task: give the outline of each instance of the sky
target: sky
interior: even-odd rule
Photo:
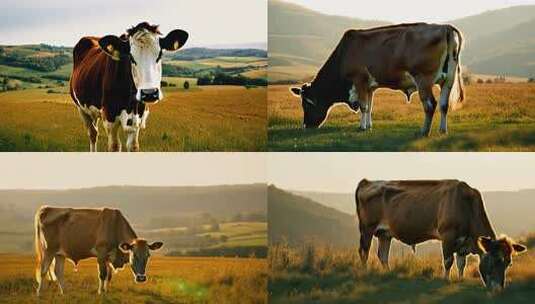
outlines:
[[[525,4],[535,4],[535,0],[459,0],[437,1],[409,0],[396,1],[392,0],[328,0],[286,0],[284,1],[295,3],[326,14],[348,16],[362,19],[388,21],[393,22],[413,22],[417,21],[436,22],[450,21],[459,18],[478,14],[490,10]]]
[[[120,185],[155,186],[192,186],[265,183],[265,153],[168,153],[114,154],[104,153],[100,154],[78,153],[0,153],[0,167],[2,171],[0,178],[0,189],[61,189],[84,188],[99,186]]]
[[[354,192],[359,181],[364,178],[372,180],[421,179],[457,179],[462,180],[481,191],[513,191],[530,188],[535,190],[535,153],[268,153],[268,162],[267,175],[268,183],[287,190],[327,192],[350,193]]]
[[[163,35],[176,28],[184,29],[191,34],[187,46],[209,46],[257,43],[265,43],[267,39],[267,0],[227,0],[223,1],[205,0],[95,0],[85,1],[63,0],[1,0],[0,5],[0,44],[15,44],[44,43],[56,45],[72,46],[83,36],[91,35],[98,36],[109,34],[121,35],[128,28],[142,21],[160,24]]]

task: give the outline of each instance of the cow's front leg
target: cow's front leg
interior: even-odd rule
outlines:
[[[108,139],[108,151],[111,152],[120,152],[122,147],[121,148],[121,143],[119,135],[120,123],[117,121],[113,122],[106,122],[105,125],[107,133]]]
[[[442,245],[443,254],[444,272],[444,278],[449,281],[450,275],[450,271],[454,261],[454,246],[452,241],[445,239],[447,240],[443,240]]]
[[[371,98],[366,100],[360,101],[360,109],[361,113],[360,130],[363,131],[370,130],[372,127],[372,120],[371,116],[372,108],[372,102]]]
[[[139,152],[140,149],[139,144],[139,136],[140,128],[138,127],[133,127],[126,130],[126,134],[127,138],[126,141],[127,151],[130,152]]]
[[[106,282],[108,275],[107,271],[108,271],[107,263],[105,259],[101,258],[98,258],[97,261],[98,262],[99,280],[98,294],[102,294],[102,292],[106,292],[107,290],[107,286]]]
[[[381,231],[379,235],[378,236],[379,243],[378,248],[378,257],[383,267],[388,268],[389,268],[389,254],[391,242],[392,239],[388,231]]]

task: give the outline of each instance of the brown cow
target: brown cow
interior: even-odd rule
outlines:
[[[365,179],[359,183],[356,192],[356,205],[359,222],[360,238],[359,254],[362,262],[366,265],[373,235],[379,239],[378,256],[382,264],[387,268],[391,239],[395,238],[411,246],[430,240],[442,240],[443,258],[446,278],[449,278],[449,273],[454,261],[455,254],[459,274],[462,279],[467,254],[478,254],[480,258],[480,273],[485,285],[490,288],[503,288],[505,281],[505,270],[511,263],[512,255],[516,252],[522,252],[526,250],[525,246],[515,243],[508,238],[496,239],[496,235],[487,217],[482,197],[479,191],[460,181],[454,180],[390,181],[369,181]]]
[[[173,30],[164,38],[159,38],[160,33],[157,26],[143,22],[132,28],[120,37],[109,35],[101,38],[93,37],[84,37],[76,45],[73,50],[74,65],[70,81],[70,94],[76,106],[87,129],[90,142],[90,152],[96,152],[97,146],[99,120],[102,115],[107,133],[109,151],[121,151],[121,143],[118,132],[121,127],[127,136],[126,145],[128,151],[139,151],[139,145],[138,138],[140,129],[144,129],[149,112],[147,103],[155,103],[163,98],[160,86],[162,74],[162,50],[175,51],[184,45],[188,38],[188,33],[182,30]]]
[[[76,267],[80,260],[93,257],[97,258],[99,274],[99,282],[98,293],[105,292],[112,277],[112,271],[117,271],[123,268],[125,264],[130,264],[133,275],[136,283],[142,283],[146,281],[146,266],[150,255],[149,251],[162,248],[163,242],[155,242],[150,244],[145,240],[138,237],[126,219],[119,210],[106,208],[102,209],[88,209],[58,208],[43,206],[37,212],[35,216],[35,246],[37,258],[36,277],[38,284],[37,295],[39,295],[44,286],[43,277],[48,274],[53,280],[57,280],[62,295],[64,288],[64,267],[65,259],[69,259]]]
[[[418,90],[426,116],[421,134],[425,136],[429,135],[432,120],[437,103],[431,89],[437,83],[441,88],[440,105],[441,117],[440,131],[447,134],[447,115],[450,104],[464,99],[461,71],[460,54],[462,43],[462,35],[456,28],[450,25],[417,23],[395,25],[362,30],[347,30],[338,45],[310,84],[304,84],[301,88],[293,87],[290,92],[301,97],[304,114],[304,125],[307,129],[320,127],[326,119],[330,108],[336,103],[346,103],[353,111],[361,110],[360,130],[372,129],[372,120],[373,94],[377,88],[386,88],[403,91],[409,101],[412,94]]]

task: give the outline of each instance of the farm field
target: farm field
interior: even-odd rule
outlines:
[[[41,301],[37,300],[35,293],[36,284],[34,278],[35,258],[30,255],[21,255],[1,254],[0,293],[0,303],[113,303],[267,303],[267,264],[265,259],[241,258],[184,258],[153,256],[147,268],[148,281],[144,284],[135,284],[129,269],[125,269],[113,276],[108,293],[98,296],[97,292],[98,282],[96,266],[96,261],[92,259],[81,261],[78,272],[74,272],[72,264],[66,262],[65,271],[65,295],[60,297],[56,282],[51,282],[41,296]]]
[[[199,87],[193,86],[188,90],[178,89],[183,80],[165,78],[166,81],[176,82],[177,87],[164,88],[164,100],[158,104],[151,106],[146,129],[140,132],[141,151],[259,151],[266,149],[266,88],[249,88],[234,86],[213,86]],[[54,93],[47,93],[48,89],[28,89],[0,93],[0,110],[4,114],[0,124],[0,151],[89,151],[89,142],[84,127],[77,111],[64,87],[53,89]],[[101,124],[98,150],[104,152],[107,148],[107,138]]]
[[[468,259],[464,280],[460,281],[457,276],[457,269],[453,267],[450,281],[444,280],[441,255],[417,256],[411,254],[390,259],[390,271],[382,268],[375,254],[371,251],[368,268],[362,266],[356,249],[337,249],[319,246],[304,246],[294,249],[279,245],[270,247],[270,276],[268,286],[270,297],[270,303],[442,303],[532,303],[535,293],[535,255],[531,252],[514,257],[512,266],[508,272],[508,282],[504,292],[493,295],[489,294],[483,286],[477,268],[477,257],[472,257]]]
[[[374,129],[370,132],[358,132],[360,114],[354,114],[342,105],[332,109],[326,122],[321,129],[304,131],[301,127],[303,117],[300,99],[291,95],[288,85],[274,85],[269,87],[268,98],[268,151],[531,151],[535,150],[535,109],[531,106],[535,101],[535,85],[526,83],[505,83],[501,84],[474,84],[465,87],[466,98],[461,108],[449,112],[449,136],[438,135],[439,110],[435,114],[430,138],[421,138],[416,135],[423,123],[424,114],[417,94],[413,94],[411,103],[407,105],[403,93],[387,90],[379,90],[374,97],[373,121]]]

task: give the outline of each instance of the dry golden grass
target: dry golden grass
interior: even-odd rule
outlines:
[[[232,86],[213,86],[185,90],[168,88],[164,89],[165,99],[158,104],[151,106],[146,130],[141,130],[140,143],[142,151],[265,151],[266,139],[266,88],[249,89]],[[9,151],[88,151],[89,141],[79,115],[68,94],[47,94],[45,89],[32,89],[28,90],[0,93],[0,111],[2,115],[0,122],[0,150]],[[99,151],[105,151],[107,143],[104,129],[101,125],[100,130]]]
[[[450,135],[438,136],[439,110],[435,115],[431,138],[419,138],[415,134],[423,124],[424,113],[417,94],[412,96],[412,102],[407,105],[403,93],[387,90],[380,90],[375,94],[373,115],[374,131],[361,133],[357,131],[361,114],[354,114],[342,105],[331,110],[328,120],[321,130],[301,130],[303,116],[300,99],[291,95],[287,85],[270,86],[268,94],[268,150],[279,151],[330,151],[335,150],[346,151],[535,151],[535,106],[535,85],[531,84],[476,84],[465,87],[466,99],[461,108],[455,111],[450,111],[449,118]]]
[[[7,303],[267,303],[267,268],[266,261],[262,259],[206,258],[176,258],[156,256],[152,258],[147,270],[148,280],[146,284],[135,284],[129,269],[124,270],[113,276],[108,294],[99,297],[96,292],[98,285],[96,263],[94,259],[82,261],[79,267],[79,271],[75,273],[70,263],[66,263],[66,281],[65,296],[59,296],[56,282],[50,282],[47,290],[43,291],[39,300],[35,295],[34,260],[32,256],[2,254],[0,258],[0,303]]]
[[[481,302],[504,303],[531,303],[535,294],[535,257],[533,253],[516,256],[512,267],[508,272],[508,283],[505,291],[497,295],[490,295],[482,285],[477,268],[477,257],[469,257],[464,280],[459,280],[454,266],[450,282],[444,279],[441,256],[434,255],[419,257],[411,255],[390,258],[390,269],[384,269],[371,251],[367,268],[362,266],[356,249],[335,249],[331,247],[307,244],[299,248],[291,248],[284,244],[271,246],[268,262],[270,269],[269,289],[270,303],[441,303],[476,303]]]

